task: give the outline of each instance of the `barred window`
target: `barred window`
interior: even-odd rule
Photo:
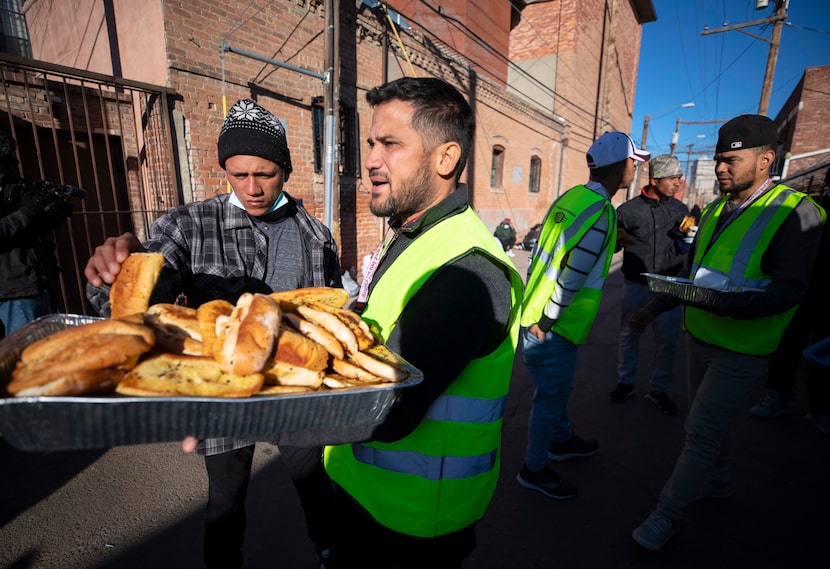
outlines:
[[[530,162],[529,192],[534,193],[539,193],[540,189],[541,167],[541,159],[539,156],[533,155]]]

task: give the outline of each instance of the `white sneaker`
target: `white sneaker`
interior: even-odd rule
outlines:
[[[508,250],[507,253],[508,256],[511,257],[515,257],[515,255],[512,250]]]

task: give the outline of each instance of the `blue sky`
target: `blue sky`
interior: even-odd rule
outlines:
[[[693,159],[707,153],[711,156],[720,122],[741,114],[758,112],[770,43],[735,30],[701,35],[706,26],[711,30],[767,18],[774,14],[775,0],[765,10],[755,10],[756,0],[653,0],[658,20],[644,25],[631,135],[640,146],[646,114],[650,115],[647,148],[654,154],[667,153],[679,118],[680,123],[676,154],[685,162],[691,149]],[[798,83],[806,67],[830,65],[830,0],[790,0],[782,35],[767,115],[774,118]],[[772,36],[772,23],[742,28],[744,32],[770,40]],[[693,108],[681,108],[680,104],[695,102]]]

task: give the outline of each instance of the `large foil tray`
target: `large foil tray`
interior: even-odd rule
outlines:
[[[109,448],[114,446],[179,441],[190,435],[198,438],[233,437],[299,446],[338,444],[368,440],[374,430],[385,418],[402,390],[422,382],[423,376],[420,371],[404,361],[410,375],[404,382],[306,393],[233,399],[202,397],[128,397],[117,395],[50,397],[0,397],[0,433],[11,445],[23,450],[59,450]],[[98,318],[69,314],[53,314],[31,322],[0,342],[0,392],[4,392],[23,349],[35,341],[66,328],[90,322]]]
[[[763,292],[762,289],[743,287],[732,287],[726,290],[718,290],[696,286],[691,279],[648,273],[641,273],[647,280],[649,291],[670,295],[685,302],[709,306],[713,305],[724,295],[748,291]]]

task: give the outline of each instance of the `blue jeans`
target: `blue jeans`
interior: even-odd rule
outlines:
[[[623,291],[621,303],[621,330],[619,342],[617,371],[620,383],[634,386],[637,380],[637,365],[639,354],[639,343],[642,333],[632,329],[628,324],[633,314],[646,305],[654,295],[646,285],[626,280],[623,284]],[[655,340],[655,350],[650,383],[652,391],[666,393],[671,382],[677,342],[681,326],[681,306],[659,315],[651,324]]]
[[[571,438],[572,432],[567,413],[569,398],[572,389],[577,357],[577,346],[563,337],[553,332],[548,332],[543,342],[539,340],[525,328],[523,335],[524,362],[536,387],[534,393],[528,431],[528,443],[525,460],[527,467],[532,470],[541,470],[548,465],[548,451],[551,442],[565,442]]]
[[[44,291],[40,295],[22,298],[6,300],[0,300],[0,322],[2,322],[4,330],[0,330],[0,337],[7,336],[27,323],[39,317],[50,313],[51,312],[48,292]]]
[[[685,425],[686,436],[683,447],[672,474],[662,489],[656,511],[674,520],[681,518],[689,504],[696,498],[708,480],[723,483],[731,482],[729,439],[729,432],[735,417],[745,412],[747,399],[764,374],[768,364],[769,357],[740,354],[696,341],[689,335],[688,348],[689,364],[689,387],[691,406]]]

